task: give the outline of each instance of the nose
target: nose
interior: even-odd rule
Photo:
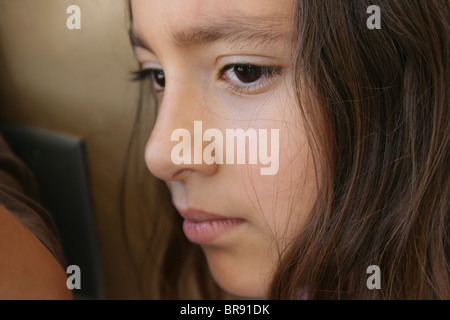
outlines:
[[[218,170],[218,164],[214,163],[210,164],[206,164],[202,157],[201,162],[198,161],[199,156],[198,152],[201,148],[202,156],[203,154],[204,145],[202,137],[203,133],[198,131],[198,126],[194,131],[194,121],[202,121],[203,128],[207,124],[202,120],[206,118],[204,114],[207,110],[205,96],[200,96],[194,85],[188,85],[184,82],[179,85],[166,86],[163,98],[158,108],[158,112],[155,125],[146,146],[145,155],[145,161],[148,168],[153,175],[164,181],[185,180],[193,174],[212,175]],[[174,161],[173,156],[174,153],[182,156],[183,161]],[[194,152],[197,153],[194,160]],[[182,135],[178,134],[181,132],[185,133]]]

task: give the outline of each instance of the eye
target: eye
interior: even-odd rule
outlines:
[[[273,66],[261,66],[249,64],[230,64],[221,69],[219,76],[220,79],[224,80],[233,92],[253,93],[263,88],[270,83],[270,80],[276,76],[282,73],[281,67]]]
[[[165,75],[163,70],[159,69],[152,69],[151,72],[152,78],[155,82],[157,84],[162,88],[165,88]]]
[[[250,65],[238,65],[231,68],[231,69],[238,80],[244,83],[251,83],[256,81],[262,77],[263,71],[261,67]]]
[[[150,78],[153,82],[154,86],[156,92],[159,92],[165,89],[165,75],[163,70],[161,69],[144,69],[133,73],[135,74],[133,80],[136,81],[143,81]]]

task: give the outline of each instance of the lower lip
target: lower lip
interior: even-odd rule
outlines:
[[[202,221],[194,221],[185,219],[183,225],[183,230],[187,238],[192,242],[200,244],[207,244],[213,242],[214,240],[238,227],[244,220],[238,219],[221,219]]]

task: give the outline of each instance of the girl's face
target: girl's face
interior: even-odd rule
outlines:
[[[159,102],[157,121],[147,145],[145,159],[147,166],[153,174],[167,183],[175,206],[184,219],[183,230],[189,240],[200,245],[204,251],[211,271],[217,283],[230,293],[248,297],[265,297],[280,255],[302,226],[316,198],[316,183],[311,150],[308,144],[292,80],[293,65],[291,25],[296,1],[276,0],[229,0],[225,1],[177,0],[132,0],[133,28],[135,52],[143,70],[141,77],[150,76]]]

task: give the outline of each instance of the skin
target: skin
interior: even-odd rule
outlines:
[[[316,182],[311,150],[308,143],[292,83],[292,66],[290,33],[291,19],[295,1],[253,0],[204,1],[198,0],[182,1],[132,0],[133,29],[140,42],[134,47],[137,58],[143,67],[164,70],[165,88],[153,82],[159,104],[156,123],[146,148],[145,161],[152,174],[165,181],[171,192],[174,205],[180,210],[194,208],[228,218],[238,218],[244,220],[237,227],[209,243],[201,244],[214,278],[221,287],[235,295],[257,298],[265,297],[280,254],[298,233],[316,198]],[[174,129],[184,128],[190,131],[193,138],[193,124],[195,120],[203,121],[203,132],[208,128],[216,128],[225,133],[225,129],[279,129],[279,169],[276,175],[260,175],[261,164],[187,164],[175,165],[171,160],[171,150],[178,143],[170,141]],[[235,24],[248,35],[255,34],[255,30],[265,30],[267,41],[221,37],[212,41],[190,42],[194,37],[180,40],[180,34],[186,36],[193,30],[223,30],[225,25],[233,27],[233,23],[220,24],[227,19],[239,19],[250,23]],[[225,74],[220,74],[224,66],[238,63],[279,67],[282,71],[270,77],[263,77],[250,84],[240,82],[234,69]],[[260,25],[252,25],[256,20]]]
[[[0,300],[42,300],[46,299],[53,300],[73,299],[72,293],[66,285],[67,276],[63,269],[53,256],[41,242],[21,223],[4,207],[0,205]]]

